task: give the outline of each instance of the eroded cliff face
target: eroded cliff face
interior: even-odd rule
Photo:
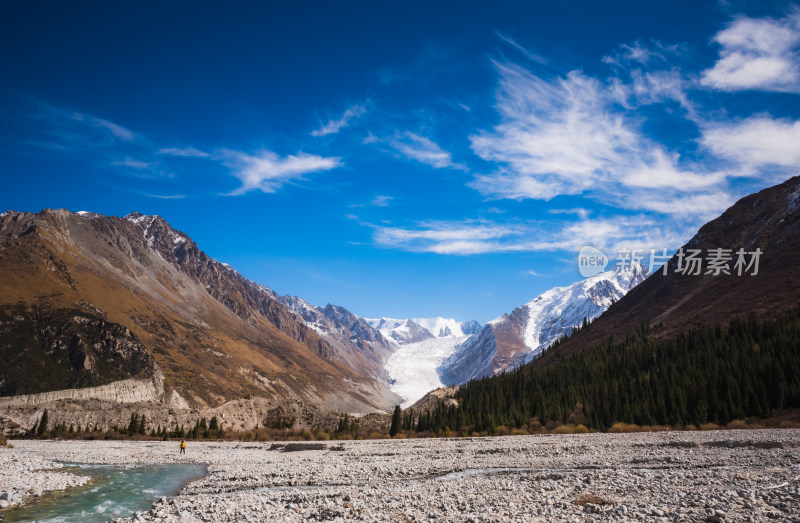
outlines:
[[[122,325],[107,321],[91,311],[80,309],[55,309],[17,305],[0,307],[0,348],[5,368],[0,379],[0,396],[7,396],[80,387],[91,387],[129,378],[145,379],[153,376],[156,368],[154,359],[134,333]]]

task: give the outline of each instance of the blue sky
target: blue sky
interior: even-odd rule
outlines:
[[[290,2],[232,3],[174,2],[3,2],[0,6],[0,138],[0,208],[25,211],[62,207],[120,216],[133,211],[161,215],[213,257],[281,293],[298,295],[316,304],[336,303],[364,316],[441,316],[487,321],[551,288],[580,279],[575,260],[579,247],[592,244],[612,254],[621,248],[675,249],[738,198],[796,175],[800,167],[800,7],[795,1],[598,2],[571,0],[560,2]]]

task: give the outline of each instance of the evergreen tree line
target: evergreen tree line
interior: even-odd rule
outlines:
[[[344,435],[346,434],[351,436],[356,437],[358,432],[359,424],[358,420],[354,418],[350,418],[349,414],[345,414],[340,420],[333,435]]]
[[[570,355],[560,355],[558,343],[552,349],[555,362],[547,366],[523,367],[512,372],[466,383],[455,395],[459,405],[440,402],[433,410],[411,416],[413,431],[437,434],[479,432],[494,433],[500,425],[510,429],[552,424],[581,423],[594,430],[606,430],[617,422],[640,425],[699,426],[706,423],[725,424],[733,420],[754,417],[766,418],[778,410],[800,408],[800,308],[778,319],[758,321],[754,318],[730,320],[728,328],[702,326],[681,333],[672,340],[658,340],[647,324],[632,331],[621,341],[608,340],[592,348]]]
[[[67,427],[65,420],[50,426],[48,409],[44,409],[42,414],[31,429],[24,434],[25,437],[63,437],[98,434],[134,437],[141,436],[164,439],[169,438],[186,438],[195,439],[219,437],[223,432],[223,428],[215,415],[209,422],[206,418],[198,419],[193,427],[188,429],[178,423],[172,428],[159,426],[151,426],[148,431],[147,419],[144,414],[132,413],[127,426],[115,426],[103,431],[97,423],[93,427],[88,423],[83,427],[72,424]]]

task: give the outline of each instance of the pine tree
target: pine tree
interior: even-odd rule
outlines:
[[[127,435],[132,436],[138,432],[138,413],[131,413],[129,424],[127,430]]]
[[[389,433],[391,437],[394,437],[400,430],[402,418],[402,411],[400,405],[396,405],[394,411]]]

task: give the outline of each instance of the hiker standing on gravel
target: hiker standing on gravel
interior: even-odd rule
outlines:
[[[180,444],[180,454],[185,454],[186,446],[186,441],[184,440],[182,440]]]

